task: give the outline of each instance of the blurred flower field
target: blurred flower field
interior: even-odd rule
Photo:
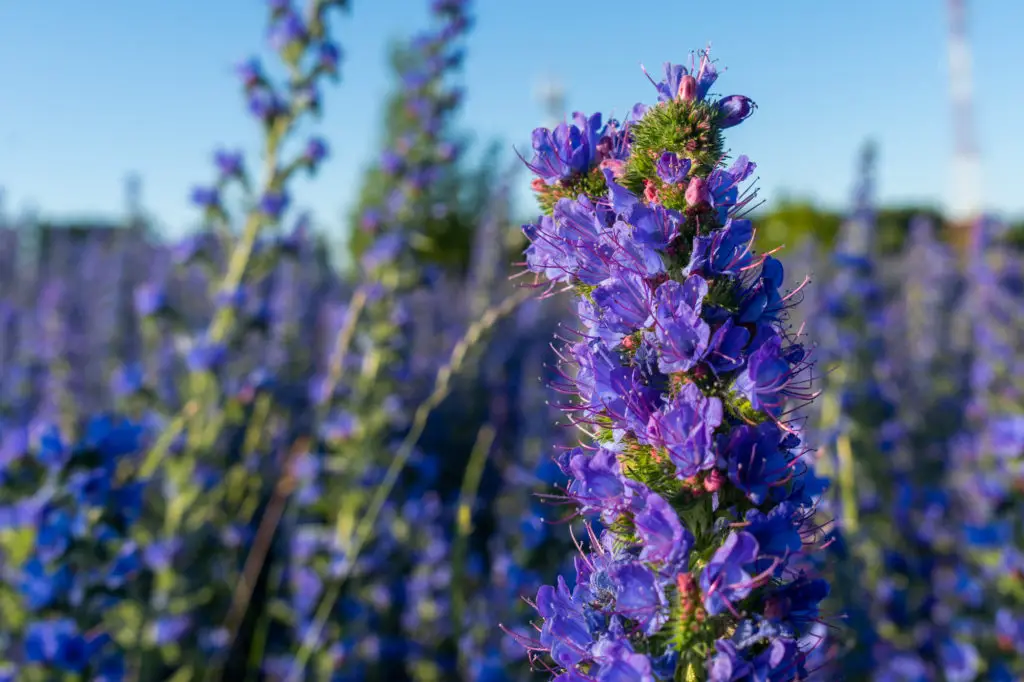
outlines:
[[[857,161],[850,210],[824,240],[809,232],[800,244],[765,243],[784,219],[764,216],[754,180],[767,169],[728,146],[731,128],[758,125],[756,103],[731,87],[707,49],[651,72],[649,98],[620,119],[576,112],[552,129],[538,128],[515,165],[494,150],[473,166],[454,120],[464,96],[457,79],[473,17],[469,0],[431,0],[431,27],[394,49],[396,87],[386,109],[384,150],[368,173],[342,251],[291,203],[290,185],[341,155],[327,130],[314,134],[325,88],[343,87],[347,62],[331,26],[346,19],[347,0],[267,0],[267,42],[279,59],[240,61],[237,83],[264,147],[213,150],[211,180],[190,191],[205,228],[171,243],[139,225],[107,230],[0,228],[0,681],[332,681],[782,682],[792,680],[951,682],[1024,679],[1024,256],[1014,232],[990,216],[959,225],[916,214],[895,242],[880,226],[873,147]],[[514,188],[529,183],[538,202],[524,225],[515,215]]]

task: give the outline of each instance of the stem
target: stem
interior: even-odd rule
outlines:
[[[851,443],[848,435],[844,434],[838,440],[836,444],[837,456],[839,464],[839,477],[842,506],[842,521],[844,528],[851,532],[856,532],[858,525],[858,513],[855,487],[855,474]]]
[[[346,562],[342,573],[331,584],[317,609],[315,617],[297,654],[288,682],[298,682],[314,649],[318,645],[321,633],[340,594],[341,589],[353,568],[369,536],[384,505],[421,436],[431,412],[447,397],[452,377],[461,367],[469,350],[495,322],[511,312],[531,294],[530,290],[524,289],[507,298],[498,305],[487,310],[478,321],[469,327],[466,333],[455,346],[447,364],[441,368],[436,376],[434,390],[418,408],[409,431],[399,447],[381,485],[377,488],[367,511],[356,527],[352,543],[345,553]]]
[[[464,582],[465,562],[469,538],[472,533],[472,513],[485,465],[496,435],[496,429],[490,424],[484,424],[478,431],[477,437],[466,468],[457,508],[456,525],[456,534],[452,551],[452,610],[453,634],[457,643],[463,627],[465,607],[465,587]],[[459,646],[460,668],[464,667],[464,653]]]
[[[257,581],[269,551],[278,525],[284,513],[288,498],[295,487],[295,481],[291,471],[292,465],[297,456],[307,450],[310,442],[306,439],[299,439],[289,451],[284,467],[284,474],[279,480],[275,488],[274,494],[264,514],[244,566],[243,573],[235,590],[225,623],[228,634],[227,644],[218,652],[207,671],[205,680],[214,680],[222,667],[224,657],[229,653],[243,621]]]

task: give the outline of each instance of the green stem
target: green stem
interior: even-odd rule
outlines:
[[[472,513],[484,469],[496,435],[496,430],[491,424],[485,424],[480,428],[466,468],[457,508],[456,531],[452,552],[452,609],[453,635],[458,643],[464,625],[465,603],[466,603],[464,578],[466,557],[469,538],[472,533]],[[459,646],[460,668],[464,668],[464,654]]]

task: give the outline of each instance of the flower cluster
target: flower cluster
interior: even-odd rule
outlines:
[[[786,680],[804,678],[807,653],[816,646],[819,603],[829,592],[826,582],[804,571],[800,558],[818,539],[811,518],[823,488],[803,461],[800,439],[789,419],[787,403],[807,401],[807,354],[786,329],[787,311],[793,296],[782,292],[783,268],[778,259],[752,252],[753,226],[742,215],[754,193],[740,190],[755,168],[744,155],[724,167],[722,131],[744,120],[755,107],[745,96],[710,97],[718,72],[706,53],[701,53],[692,69],[666,63],[656,106],[637,105],[628,124],[601,127],[599,116],[574,115],[577,125],[534,131],[535,156],[529,164],[545,215],[523,228],[531,243],[525,253],[529,270],[578,294],[579,341],[568,341],[563,354],[568,369],[556,387],[572,397],[564,410],[588,438],[557,459],[570,481],[564,495],[604,529],[589,528],[589,549],[576,559],[575,588],[563,579],[539,590],[534,604],[543,621],[536,636],[517,632],[516,639],[543,658],[557,680]]]
[[[1019,451],[1021,442],[1008,431],[996,439],[1002,444],[993,448],[989,435],[1006,414],[991,410],[992,378],[1013,376],[1004,369],[1013,359],[999,322],[1014,305],[977,243],[966,277],[957,272],[951,252],[935,238],[928,220],[915,218],[905,250],[882,262],[874,246],[876,228],[870,198],[870,173],[865,172],[859,185],[854,214],[843,228],[840,253],[827,281],[825,307],[813,319],[823,355],[840,362],[825,373],[823,407],[815,420],[830,455],[821,461],[838,484],[834,502],[842,521],[830,549],[836,560],[830,567],[834,582],[833,605],[851,627],[834,638],[838,655],[830,673],[852,680],[1010,680],[1020,675],[1012,664],[1013,650],[1005,636],[1019,619],[1012,580],[1005,579],[1016,555],[1015,522],[1006,514],[1007,490],[1013,486],[1013,453],[1002,467],[994,450]]]

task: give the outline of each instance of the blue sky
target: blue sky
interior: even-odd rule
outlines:
[[[463,79],[468,95],[461,121],[481,140],[499,137],[510,151],[546,118],[534,93],[544,75],[554,75],[565,85],[567,109],[623,114],[636,101],[651,101],[654,92],[638,67],[642,62],[654,73],[665,60],[683,61],[689,51],[710,41],[724,73],[715,90],[749,95],[760,107],[750,121],[730,132],[729,147],[758,161],[763,197],[772,202],[787,194],[813,198],[839,208],[846,204],[857,150],[867,136],[880,142],[879,192],[883,202],[922,201],[941,204],[947,188],[951,142],[946,69],[946,3],[942,0],[863,0],[852,2],[734,0],[728,3],[650,0],[627,12],[628,3],[605,0],[477,0]],[[213,177],[208,158],[218,145],[257,150],[257,126],[247,118],[231,66],[263,45],[265,15],[260,0],[50,0],[0,3],[0,177],[9,214],[34,206],[46,217],[117,216],[123,208],[123,177],[132,170],[142,175],[144,205],[170,233],[180,233],[196,221],[187,199],[190,186]],[[428,0],[353,0],[353,11],[333,22],[347,55],[341,84],[325,92],[326,115],[318,129],[331,141],[332,157],[316,181],[296,187],[296,204],[313,209],[321,225],[337,231],[357,189],[360,170],[377,151],[379,106],[390,85],[384,56],[387,42],[426,26]],[[1020,159],[1024,157],[1024,135],[1017,122],[1024,103],[1024,43],[1013,31],[1024,23],[1024,4],[1013,0],[968,1],[974,56],[976,122],[985,171],[984,197],[991,210],[1024,214]]]

